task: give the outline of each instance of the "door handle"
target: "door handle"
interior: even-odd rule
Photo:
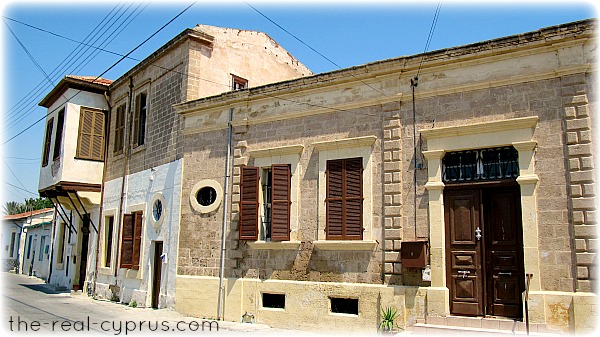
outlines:
[[[498,276],[499,275],[511,276],[512,274],[512,272],[498,272]]]
[[[481,234],[482,232],[480,228],[478,227],[475,231],[476,235],[475,236],[479,242],[480,239],[481,241],[482,236]]]
[[[462,278],[466,278],[469,273],[470,275],[470,271],[459,270],[458,273],[462,275]]]

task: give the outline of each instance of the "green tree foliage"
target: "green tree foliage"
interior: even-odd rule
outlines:
[[[3,211],[6,215],[10,215],[24,213],[29,211],[36,210],[53,207],[52,203],[49,199],[45,198],[30,198],[26,199],[21,203],[14,201],[9,201],[5,203]]]

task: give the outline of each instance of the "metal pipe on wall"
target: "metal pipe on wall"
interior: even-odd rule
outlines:
[[[224,292],[223,286],[225,257],[226,229],[228,210],[228,203],[227,201],[229,189],[230,165],[232,134],[232,126],[233,108],[230,108],[228,122],[228,133],[227,148],[224,189],[223,206],[223,213],[222,234],[220,263],[219,286],[217,319],[224,319],[223,308],[223,296]]]

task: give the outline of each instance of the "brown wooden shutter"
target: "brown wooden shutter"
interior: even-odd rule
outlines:
[[[134,218],[133,245],[132,260],[132,264],[131,269],[139,269],[140,258],[141,254],[141,249],[142,227],[142,212],[134,212]]]
[[[123,104],[117,108],[116,113],[115,134],[114,147],[113,151],[115,154],[119,154],[123,152],[124,137],[125,119],[125,105]]]
[[[139,123],[141,100],[141,95],[138,94],[135,99],[135,108],[134,112],[133,129],[133,146],[136,147],[138,146],[139,133],[140,133]]]
[[[362,158],[331,160],[327,162],[326,179],[327,179],[326,212],[326,239],[331,240],[362,240],[362,204],[363,200],[362,193]]]
[[[105,117],[104,112],[100,110],[95,110],[87,108],[82,108],[80,111],[80,126],[78,140],[77,157],[81,159],[100,160],[104,160],[104,139]]]
[[[258,220],[259,194],[259,168],[245,166],[241,168],[240,204],[239,231],[239,240],[258,240]]]
[[[133,249],[134,223],[134,214],[124,214],[123,223],[121,250],[120,268],[132,268],[133,253]]]
[[[49,159],[50,146],[53,127],[53,118],[50,118],[50,119],[47,124],[46,133],[43,152],[42,157],[42,167],[47,166]]]
[[[362,158],[353,158],[345,160],[345,177],[344,181],[345,199],[345,228],[344,239],[351,240],[362,240],[363,227],[362,225],[363,201],[362,178]]]
[[[99,111],[94,111],[93,114],[94,119],[92,135],[91,155],[92,159],[99,160],[103,160],[104,152],[105,116],[103,112]]]
[[[79,139],[78,146],[77,157],[86,159],[90,158],[91,154],[92,133],[93,129],[93,113],[90,111],[81,108],[80,113],[80,122]]]
[[[327,192],[326,197],[326,239],[334,240],[335,239],[343,239],[343,160],[332,160],[327,162],[326,177]]]
[[[290,240],[290,222],[291,186],[290,182],[291,174],[290,166],[286,164],[273,164],[271,172],[272,176],[271,203],[271,240],[276,241],[286,241]]]

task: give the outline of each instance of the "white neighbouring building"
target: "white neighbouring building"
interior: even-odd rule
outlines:
[[[68,289],[90,291],[95,274],[101,190],[104,165],[106,112],[109,108],[106,93],[108,86],[113,81],[92,77],[66,75],[39,104],[48,109],[42,155],[38,190],[41,196],[49,198],[55,206],[57,213],[52,245],[52,270],[48,283]]]

